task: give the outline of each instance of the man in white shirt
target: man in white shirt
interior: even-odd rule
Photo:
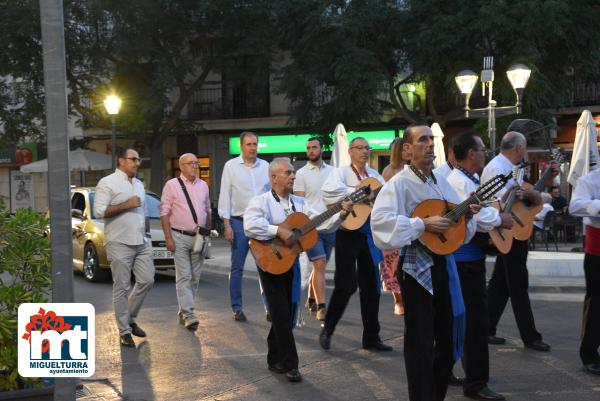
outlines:
[[[334,168],[322,161],[322,139],[314,136],[307,141],[307,153],[308,161],[305,166],[297,171],[294,183],[294,194],[301,197],[305,197],[315,210],[321,214],[327,209],[322,199],[321,187]],[[313,266],[309,284],[307,308],[316,310],[316,319],[325,321],[326,309],[325,269],[335,242],[335,232],[320,232],[317,244],[313,249],[307,251],[307,255]]]
[[[540,351],[550,351],[550,345],[542,341],[542,335],[537,331],[528,292],[528,276],[527,265],[528,241],[520,241],[514,238],[511,250],[505,255],[500,254],[497,257],[492,276],[488,284],[488,304],[490,320],[488,340],[490,344],[504,344],[506,339],[496,336],[496,328],[510,297],[511,303],[519,331],[524,344],[528,348]],[[514,167],[523,161],[527,151],[527,144],[525,136],[518,132],[511,131],[505,134],[500,145],[501,153],[494,157],[483,170],[481,181],[485,182],[498,174],[506,174],[512,171]],[[519,192],[518,197],[533,204],[541,204],[541,198],[538,192],[533,189]],[[515,185],[515,180],[511,179],[497,196],[502,197],[507,189]]]
[[[433,172],[436,177],[440,177],[447,178],[453,170],[457,162],[455,156],[453,148],[453,142],[454,141],[450,140],[446,162],[440,166],[434,169]]]
[[[474,237],[471,241],[460,248],[453,254],[457,265],[467,317],[465,343],[465,353],[463,361],[466,376],[462,384],[465,396],[476,399],[491,400],[503,400],[504,396],[495,392],[488,387],[489,375],[489,354],[487,340],[489,319],[487,303],[485,252],[480,246],[478,237]],[[479,179],[478,172],[483,169],[485,162],[485,146],[479,136],[471,132],[464,132],[453,138],[452,144],[456,160],[452,171],[447,178],[448,183],[452,186],[461,201],[465,200],[483,184]],[[508,213],[500,213],[494,207],[484,207],[473,219],[477,224],[477,230],[480,236],[499,226],[509,229],[512,227],[512,216]]]
[[[583,221],[586,227],[585,244],[584,269],[586,284],[586,293],[584,302],[582,336],[580,347],[580,357],[587,372],[596,375],[600,375],[600,355],[599,351],[600,343],[600,169],[599,167],[578,179],[569,205],[569,212],[574,215],[585,216]]]
[[[268,163],[257,157],[258,151],[258,136],[252,132],[243,132],[240,136],[241,155],[226,162],[222,174],[220,192],[218,203],[218,212],[224,223],[224,236],[231,244],[231,272],[229,277],[231,306],[234,320],[242,322],[247,320],[243,311],[242,292],[242,285],[244,265],[248,252],[248,237],[244,234],[243,223],[243,216],[249,201],[252,197],[266,192],[270,190]],[[263,295],[263,302],[269,319],[267,306]]]
[[[113,282],[113,300],[121,346],[136,347],[131,336],[146,337],[145,333],[135,321],[146,295],[153,285],[155,271],[152,259],[152,247],[146,231],[145,192],[143,185],[135,176],[140,164],[140,158],[135,150],[128,148],[118,153],[118,166],[114,173],[101,179],[96,188],[93,209],[96,216],[104,219],[104,238],[108,259],[111,263]],[[136,281],[129,296],[132,271]]]
[[[300,272],[297,258],[290,270],[282,274],[275,275],[261,270],[260,265],[258,270],[270,308],[271,318],[271,327],[267,340],[268,348],[267,361],[269,370],[278,373],[286,374],[288,381],[294,382],[301,381],[301,375],[298,369],[298,357],[293,332],[300,294]],[[273,190],[251,198],[244,216],[244,229],[247,236],[260,240],[269,240],[277,237],[287,243],[292,243],[293,231],[278,225],[283,223],[291,213],[301,212],[313,218],[317,214],[305,199],[291,194],[295,177],[294,169],[288,158],[276,158],[269,164],[269,173]],[[327,221],[339,224],[339,216],[345,216],[351,208],[350,202],[346,201],[342,212]]]
[[[362,345],[364,349],[371,349],[381,351],[391,351],[393,348],[383,343],[379,336],[380,327],[378,317],[380,293],[381,287],[379,269],[379,263],[383,258],[381,251],[375,246],[371,232],[369,218],[360,229],[352,231],[341,229],[336,232],[335,274],[334,279],[335,285],[327,311],[324,326],[319,338],[320,346],[326,350],[330,348],[331,337],[351,297],[359,287],[360,293],[361,312],[363,324]],[[371,149],[366,139],[357,136],[349,143],[349,153],[352,165],[338,168],[331,173],[322,187],[323,199],[326,204],[333,204],[342,200],[349,194],[355,191],[358,184],[363,180],[371,176],[384,183],[383,177],[376,171],[367,166]]]
[[[453,189],[443,177],[437,178],[432,172],[434,153],[433,135],[429,126],[416,124],[406,128],[403,144],[412,155],[410,167],[398,173],[384,185],[375,202],[371,216],[371,224],[375,244],[383,250],[401,249],[401,257],[397,271],[397,276],[405,303],[405,321],[404,354],[408,383],[409,400],[413,401],[422,400],[444,400],[453,362],[461,356],[460,338],[452,333],[461,331],[453,327],[455,320],[464,322],[464,309],[454,260],[431,253],[417,242],[425,231],[442,233],[450,226],[450,220],[441,216],[431,216],[426,218],[410,217],[416,206],[426,199],[445,199],[449,202],[459,204],[460,200]],[[476,222],[470,218],[467,223],[465,242],[471,241],[476,229]],[[471,213],[477,213],[479,205],[470,205]],[[456,281],[450,286],[450,272]]]

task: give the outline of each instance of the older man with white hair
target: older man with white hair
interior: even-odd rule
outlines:
[[[167,181],[163,189],[160,210],[161,222],[167,249],[174,253],[176,280],[176,290],[179,307],[178,315],[181,324],[191,331],[198,328],[199,322],[195,314],[195,301],[198,289],[200,274],[204,259],[204,253],[193,251],[194,240],[199,227],[210,229],[211,221],[211,208],[208,185],[196,176],[199,164],[197,158],[194,154],[186,153],[179,158],[180,176]]]

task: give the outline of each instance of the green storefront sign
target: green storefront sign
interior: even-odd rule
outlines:
[[[258,142],[259,153],[265,154],[282,153],[304,153],[306,150],[306,144],[307,140],[316,134],[283,134],[281,135],[261,135]],[[366,138],[373,150],[387,150],[395,137],[395,130],[383,130],[384,131],[349,132],[347,136],[349,142],[356,137],[360,136]],[[233,137],[229,139],[229,153],[235,155],[241,153],[239,139],[238,137]],[[400,130],[398,135],[402,136],[404,130]]]

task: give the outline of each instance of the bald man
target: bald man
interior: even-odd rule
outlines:
[[[200,226],[210,230],[211,220],[211,208],[208,185],[197,177],[199,164],[196,155],[187,152],[179,158],[180,176],[167,181],[162,192],[160,212],[160,219],[165,238],[167,249],[174,253],[176,280],[176,290],[179,307],[178,315],[180,323],[190,330],[196,330],[200,324],[195,312],[195,301],[197,294],[201,268],[204,260],[204,252],[193,252],[194,239]]]

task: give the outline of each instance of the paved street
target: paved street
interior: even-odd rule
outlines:
[[[268,328],[259,298],[258,282],[251,276],[244,281],[245,310],[249,320],[246,324],[232,321],[229,309],[227,276],[208,269],[202,277],[198,307],[201,323],[197,333],[190,333],[178,324],[173,275],[159,275],[138,321],[148,334],[146,341],[138,341],[138,349],[121,349],[118,344],[118,335],[112,311],[110,283],[90,284],[77,274],[75,278],[76,301],[94,303],[97,315],[97,341],[96,374],[82,383],[91,394],[81,400],[170,400],[408,400],[402,351],[403,320],[392,314],[392,298],[386,293],[381,300],[380,318],[382,339],[395,347],[394,352],[381,354],[360,349],[361,325],[357,295],[353,299],[333,339],[332,350],[323,352],[316,341],[321,325],[312,317],[308,317],[306,326],[295,331],[304,382],[290,385],[282,375],[273,374],[266,369],[266,336]],[[505,394],[509,400],[598,400],[600,396],[600,379],[582,372],[577,351],[580,324],[582,295],[543,294],[546,300],[533,302],[538,327],[553,347],[552,353],[541,353],[523,349],[510,310],[503,318],[498,331],[509,339],[508,345],[491,347],[491,387]],[[458,388],[450,388],[447,400],[465,400]]]

